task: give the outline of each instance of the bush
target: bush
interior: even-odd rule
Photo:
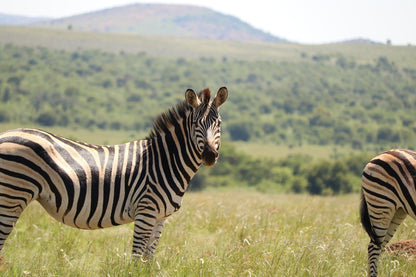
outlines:
[[[55,125],[57,120],[56,121],[55,115],[50,112],[44,112],[46,113],[41,113],[38,117],[36,121],[38,123],[41,125],[46,126],[53,126]]]
[[[277,161],[269,159],[256,159],[241,153],[237,152],[235,147],[231,144],[226,143],[220,150],[220,156],[219,165],[209,168],[202,167],[191,182],[192,190],[202,190],[212,187],[250,187],[262,192],[272,193],[281,192],[307,193],[312,194],[324,195],[342,194],[354,192],[358,192],[360,188],[360,178],[362,170],[372,155],[362,153],[357,155],[353,155],[337,160],[320,160],[312,162],[312,157],[305,155],[295,155],[284,158]]]
[[[0,112],[0,122],[5,123],[5,122],[9,122],[10,118],[9,114],[8,114],[7,110],[1,109]]]

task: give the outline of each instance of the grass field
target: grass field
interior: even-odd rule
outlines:
[[[7,261],[2,270],[3,276],[366,276],[366,247],[368,239],[359,222],[358,209],[359,195],[351,195],[336,197],[318,197],[303,195],[267,195],[245,191],[234,191],[220,192],[213,191],[201,193],[189,193],[185,196],[182,209],[168,219],[156,254],[153,260],[146,263],[131,260],[130,255],[132,240],[132,224],[102,230],[88,231],[78,230],[63,225],[50,218],[37,203],[33,203],[23,214],[5,246],[3,256]],[[416,270],[416,264],[403,256],[393,256],[383,253],[380,268],[380,276],[411,276]],[[407,219],[399,229],[393,241],[414,237],[416,228],[414,221]]]

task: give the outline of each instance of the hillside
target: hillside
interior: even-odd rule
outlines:
[[[369,44],[381,44],[381,42],[378,42],[371,40],[363,38],[353,38],[355,39],[350,39],[339,42],[337,42],[335,43],[342,44],[356,44],[360,45]]]
[[[148,4],[134,4],[125,6],[112,8],[69,17],[32,24],[32,26],[98,32],[125,33],[148,35],[183,37],[194,37],[208,39],[214,39],[244,41],[267,41],[282,42],[286,40],[271,35],[255,28],[235,17],[223,14],[210,9],[196,6],[182,5]]]
[[[149,55],[144,50],[131,53],[120,51],[115,53],[98,50],[52,50],[47,48],[14,46],[9,35],[9,43],[2,43],[0,54],[1,63],[0,78],[0,121],[42,125],[142,131],[149,129],[157,111],[162,111],[180,99],[187,88],[201,89],[207,86],[214,90],[225,84],[230,90],[230,101],[224,111],[225,135],[233,141],[245,141],[291,145],[313,144],[318,145],[347,145],[359,149],[368,149],[375,146],[416,146],[416,125],[413,120],[416,116],[416,55],[414,47],[358,46],[334,46],[326,48],[313,48],[276,44],[272,44],[274,53],[282,58],[248,59],[229,58],[228,51],[219,48],[215,57],[202,55],[192,58],[186,56],[170,57]],[[246,47],[241,43],[241,52],[250,54],[251,44]]]
[[[187,87],[198,90],[208,87],[214,92],[221,86],[228,86],[230,98],[221,110],[223,121],[223,146],[221,150],[221,167],[201,171],[193,181],[193,189],[217,186],[255,187],[262,191],[307,192],[317,194],[337,194],[358,191],[360,172],[369,157],[366,153],[383,151],[391,147],[416,148],[416,47],[395,47],[383,45],[349,45],[337,44],[314,46],[283,43],[248,42],[98,33],[39,28],[0,27],[0,126],[3,130],[18,127],[41,127],[73,138],[101,144],[116,143],[143,137],[150,131],[154,118],[161,112],[181,100]],[[321,157],[335,159],[331,163],[318,161]],[[238,154],[229,142],[237,148],[248,155]],[[360,155],[345,158],[354,153]]]

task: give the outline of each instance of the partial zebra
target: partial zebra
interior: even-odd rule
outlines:
[[[49,214],[59,221],[76,228],[87,229],[96,229],[134,222],[133,247],[132,256],[151,257],[155,250],[166,218],[181,207],[182,198],[190,181],[202,163],[212,167],[217,161],[220,144],[220,130],[221,118],[217,109],[227,100],[228,90],[224,87],[220,89],[211,103],[208,88],[197,94],[189,88],[185,94],[185,100],[161,115],[155,120],[153,129],[147,138],[119,145],[108,146],[87,144],[68,139],[37,129],[16,129],[0,134],[0,251],[22,212],[32,200],[37,200]]]
[[[365,167],[362,176],[362,184],[360,209],[361,223],[371,239],[368,248],[368,274],[373,277],[377,276],[377,272],[378,261],[382,250],[393,236],[397,228],[408,214],[416,220],[416,152],[402,149],[394,149],[383,153],[373,158]]]

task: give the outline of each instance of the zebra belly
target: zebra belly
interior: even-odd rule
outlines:
[[[96,210],[94,214],[91,218],[88,208],[88,212],[84,211],[76,215],[75,209],[71,209],[66,215],[64,209],[56,210],[56,204],[50,199],[46,200],[41,198],[38,201],[48,213],[51,216],[56,220],[65,224],[72,227],[80,229],[90,229],[88,230],[106,228],[129,223],[135,221],[129,216],[127,211],[117,216],[117,214],[112,215],[111,210],[108,210],[104,213]]]

